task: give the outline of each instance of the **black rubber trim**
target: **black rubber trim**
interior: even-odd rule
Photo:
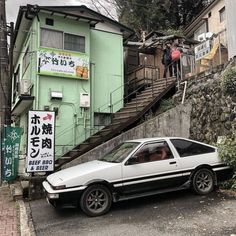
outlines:
[[[112,182],[113,186],[115,184],[118,184],[130,182],[142,180],[155,178],[159,177],[170,176],[178,174],[181,174],[193,171],[194,170],[195,170],[195,168],[193,169],[189,169],[182,171],[173,171],[175,172],[161,174],[148,176],[143,177],[139,177],[125,180],[122,181]],[[228,165],[222,164],[217,164],[215,165],[210,166],[213,168],[223,167],[225,167]]]

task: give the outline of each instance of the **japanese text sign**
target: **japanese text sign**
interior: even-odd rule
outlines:
[[[55,113],[48,111],[29,111],[28,116],[28,134],[27,157],[27,172],[42,172],[40,171],[46,172],[54,170],[54,153],[55,147],[54,149],[55,141]]]
[[[38,73],[46,75],[64,77],[82,79],[88,79],[89,77],[89,58],[87,55],[78,53],[63,51],[61,51],[53,49],[43,49],[41,48],[38,52]]]
[[[197,46],[196,46],[194,50],[195,50],[195,59],[196,61],[201,59],[205,57],[208,53],[209,55],[210,49],[210,42],[209,40],[205,42],[204,42]]]
[[[4,127],[3,140],[2,146],[3,154],[3,161],[2,163],[3,167],[3,171],[2,176],[3,174],[3,180],[7,181],[11,181],[15,179],[17,176],[19,161],[19,157],[20,141],[21,137],[22,129],[18,127]]]

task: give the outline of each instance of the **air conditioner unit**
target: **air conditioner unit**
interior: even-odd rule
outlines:
[[[198,36],[198,41],[202,42],[206,40],[206,33],[203,33]]]
[[[20,94],[23,95],[30,95],[30,90],[32,86],[32,84],[30,80],[22,79],[20,82]]]
[[[90,97],[88,93],[80,93],[80,107],[86,108],[90,107]]]

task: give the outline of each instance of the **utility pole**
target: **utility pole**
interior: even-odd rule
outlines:
[[[10,125],[11,123],[11,107],[9,103],[11,95],[10,89],[9,88],[10,84],[9,73],[9,61],[8,57],[7,40],[7,26],[6,21],[5,4],[5,0],[0,0],[0,135],[3,130],[5,124],[6,125]],[[2,150],[0,150],[1,155],[0,158],[0,185],[1,183],[1,172],[2,168],[1,164],[2,160]]]
[[[7,30],[8,32],[6,21],[5,4],[5,0],[0,0],[0,111],[1,123],[0,125],[1,129],[4,125],[10,125],[11,123],[11,118],[10,113],[11,111],[9,102],[10,96],[10,92],[9,88],[10,84],[9,73],[9,61],[8,57],[7,38]]]

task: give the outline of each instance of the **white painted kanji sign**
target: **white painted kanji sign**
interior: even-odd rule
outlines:
[[[55,143],[55,113],[48,111],[29,111],[28,116],[28,133],[27,156],[27,162],[26,166],[27,172],[46,172],[54,170],[54,165],[55,147],[54,149]]]

